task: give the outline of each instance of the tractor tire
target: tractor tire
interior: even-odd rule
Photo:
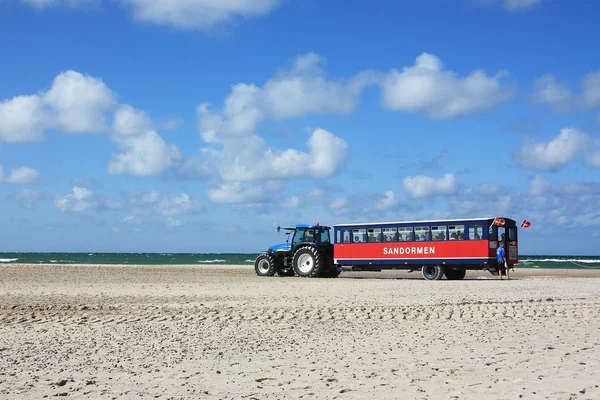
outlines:
[[[300,248],[295,252],[292,265],[296,275],[303,277],[319,277],[325,268],[325,262],[323,254],[313,247],[305,246]]]
[[[285,277],[295,276],[294,269],[292,268],[286,268],[280,267],[282,268],[277,268],[276,272],[278,276]]]
[[[466,270],[463,269],[451,270],[450,269],[445,271],[445,273],[446,279],[451,280],[463,280],[466,274]]]
[[[267,253],[263,253],[258,256],[255,261],[255,271],[258,276],[273,276],[276,271],[276,265],[275,260],[273,256]]]
[[[444,273],[444,268],[440,265],[423,265],[422,268],[422,273],[423,277],[427,280],[439,280],[443,277]]]

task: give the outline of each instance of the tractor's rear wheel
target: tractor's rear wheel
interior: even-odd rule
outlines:
[[[430,280],[439,280],[443,277],[444,273],[444,269],[442,266],[438,265],[423,265],[422,268],[422,274],[425,279]]]
[[[273,256],[267,253],[263,253],[258,256],[255,261],[255,271],[258,276],[273,276],[276,271],[276,267],[275,260]]]
[[[447,269],[444,273],[447,279],[450,280],[463,280],[466,274],[466,270],[462,269],[453,270]]]
[[[297,275],[303,277],[319,277],[325,266],[323,254],[313,247],[306,246],[298,249],[295,253],[293,259],[293,268],[296,274]]]

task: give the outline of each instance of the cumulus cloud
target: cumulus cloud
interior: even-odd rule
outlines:
[[[16,200],[20,203],[20,205],[26,208],[31,208],[44,197],[43,194],[38,191],[30,189],[24,189],[15,195]]]
[[[4,170],[2,165],[0,163],[0,183],[25,184],[33,182],[39,178],[39,172],[33,168],[25,167],[20,167],[12,169],[7,175],[4,174]]]
[[[438,179],[422,175],[412,176],[406,177],[403,181],[403,185],[405,189],[411,197],[416,199],[440,196],[452,195],[456,193],[458,189],[458,180],[452,173],[446,173],[443,177]]]
[[[546,143],[538,143],[536,142],[525,144],[522,147],[514,156],[522,167],[540,171],[553,171],[573,160],[583,155],[593,143],[589,135],[576,129],[570,128],[564,128],[559,135]],[[590,160],[593,162],[593,155]]]
[[[377,201],[374,206],[374,209],[378,211],[387,211],[392,209],[396,207],[401,203],[397,195],[392,191],[385,191],[385,197]]]
[[[506,9],[512,11],[520,11],[533,8],[535,6],[541,3],[544,0],[504,0],[503,4]]]
[[[123,149],[124,153],[113,154],[107,170],[111,175],[120,174],[127,174],[138,177],[160,176],[167,170],[176,166],[181,162],[181,155],[176,145],[168,144],[154,131],[148,131],[139,135],[114,138],[115,142]]]
[[[157,211],[164,216],[169,216],[193,214],[204,212],[204,208],[200,201],[191,197],[186,193],[181,193],[180,195],[176,196],[168,194],[163,195],[154,201]]]
[[[507,74],[501,71],[494,76],[487,76],[482,70],[477,70],[465,77],[459,77],[454,73],[443,69],[443,65],[440,59],[433,55],[427,53],[423,53],[416,58],[415,66],[406,67],[399,71],[395,69],[389,72],[381,82],[382,90],[382,106],[388,110],[414,112],[422,112],[432,118],[449,118],[489,109],[509,99],[513,94],[514,90],[511,85],[505,84],[500,80]]]
[[[346,82],[339,80],[328,79],[322,68],[324,61],[320,56],[314,53],[308,53],[297,57],[292,67],[266,82],[262,88],[252,84],[240,83],[233,86],[230,94],[225,101],[222,112],[213,112],[208,104],[202,104],[198,107],[199,127],[201,138],[210,143],[220,142],[226,139],[247,136],[253,133],[259,123],[267,119],[274,120],[304,116],[313,113],[348,113],[354,110],[364,88],[377,82],[375,74],[367,72],[360,73]]]
[[[65,133],[77,133],[102,132],[106,130],[106,112],[111,111],[116,105],[116,96],[100,79],[85,75],[75,71],[69,70],[56,76],[49,91],[33,95],[19,96],[0,102],[0,140],[7,142],[23,142],[43,139],[45,130],[56,129]]]
[[[113,125],[112,129],[115,134],[120,135],[129,136],[145,132],[152,129],[152,121],[148,115],[144,111],[135,109],[129,105],[121,105],[117,110],[114,115]]]
[[[549,105],[555,112],[567,112],[574,106],[573,101],[573,95],[570,89],[567,88],[558,83],[555,76],[551,75],[544,75],[536,80],[534,92],[534,101],[539,104]]]
[[[171,228],[180,226],[183,224],[181,220],[174,219],[170,217],[169,216],[166,220],[166,225]]]
[[[593,107],[600,104],[600,70],[593,72],[586,75],[583,80],[583,93],[582,95],[584,103],[587,107]]]
[[[72,189],[72,194],[64,195],[57,195],[55,201],[55,206],[61,211],[69,213],[79,213],[94,207],[96,206],[93,193],[89,189],[81,187],[75,186]]]
[[[142,221],[137,217],[134,215],[129,215],[131,216],[126,216],[123,220],[124,223],[132,225],[140,225]]]
[[[54,112],[58,129],[67,133],[78,133],[101,132],[106,130],[105,112],[112,110],[117,105],[116,95],[98,78],[87,76],[71,70],[60,74],[54,79],[51,89],[44,96],[44,101]]]
[[[563,113],[580,109],[588,109],[596,107],[600,104],[600,70],[587,73],[580,82],[581,92],[575,93],[564,84],[558,83],[557,78],[553,75],[545,75],[537,79],[534,88],[533,98],[536,103],[549,106],[554,112]]]
[[[9,100],[4,100],[0,102],[0,141],[11,143],[35,141],[43,139],[43,135],[44,131],[50,122],[50,116],[44,106],[42,99],[36,94],[31,96],[16,96]]]
[[[279,4],[282,0],[171,0],[167,1],[161,0],[123,0],[123,4],[131,8],[135,20],[186,29],[209,29],[218,24],[231,21],[236,17],[259,17],[267,14]]]
[[[211,188],[207,190],[208,197],[211,202],[219,204],[236,204],[255,203],[266,199],[264,188],[258,185],[250,184],[239,182],[230,182],[222,184],[215,188]]]

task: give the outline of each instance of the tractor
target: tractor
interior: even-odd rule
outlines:
[[[341,271],[341,267],[334,264],[333,255],[333,246],[330,239],[330,227],[322,226],[318,222],[314,225],[300,224],[293,228],[283,228],[287,234],[286,242],[272,246],[255,259],[255,273],[260,276],[272,276],[276,274],[280,276],[319,277],[337,277]],[[276,230],[280,232],[281,226]]]

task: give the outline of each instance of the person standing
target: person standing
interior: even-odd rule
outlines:
[[[505,270],[507,278],[509,281],[510,279],[509,269],[506,262],[504,247],[504,243],[500,241],[497,251],[497,263],[499,274],[500,279],[503,279],[502,275]]]

